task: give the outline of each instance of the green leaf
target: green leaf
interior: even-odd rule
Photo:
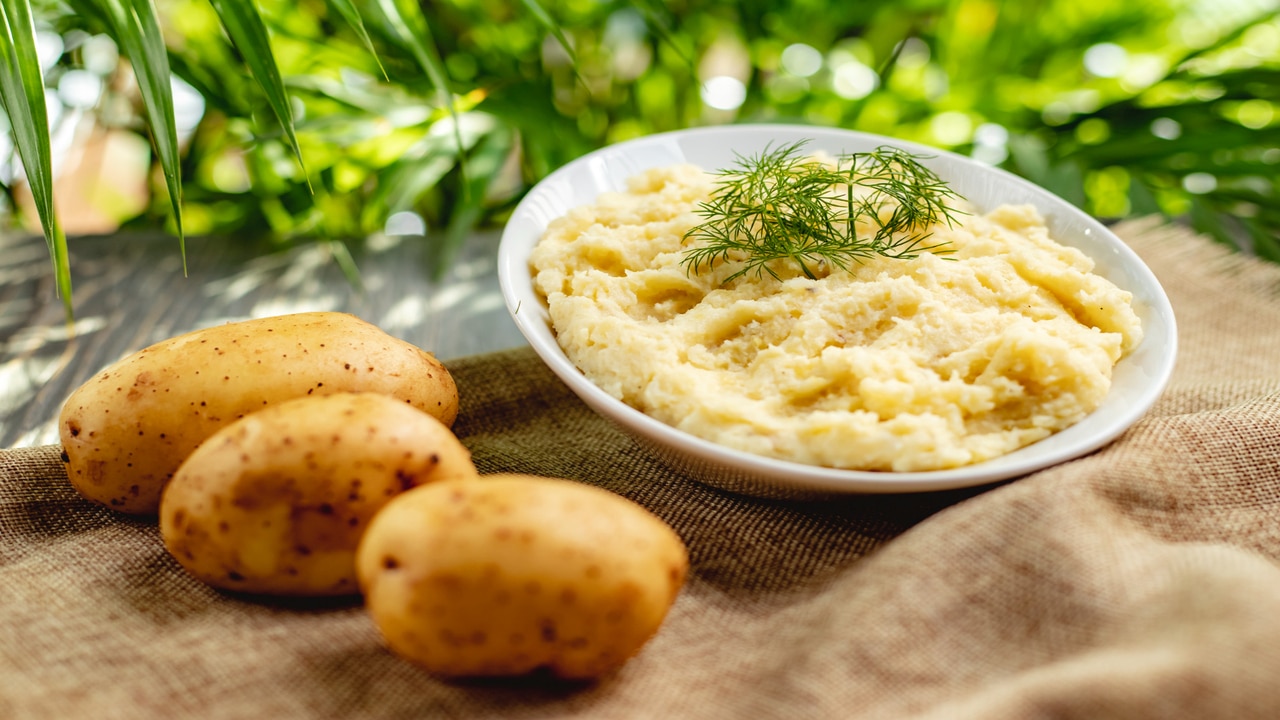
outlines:
[[[436,90],[439,103],[446,108],[454,122],[454,138],[462,160],[462,174],[467,175],[466,161],[462,153],[463,144],[457,111],[454,105],[446,71],[437,46],[433,38],[421,9],[414,0],[374,0],[374,6],[381,14],[381,18],[398,43],[412,54]]]
[[[359,292],[364,293],[364,287],[358,267],[347,246],[344,242],[337,240],[326,241],[326,246],[334,260],[350,284]]]
[[[431,248],[431,260],[434,266],[433,273],[438,279],[447,270],[457,252],[478,224],[483,214],[488,189],[501,172],[514,144],[514,134],[506,126],[499,126],[479,143],[471,158],[472,172],[466,179],[463,196],[455,201],[441,242]]]
[[[96,16],[106,23],[129,59],[141,92],[153,141],[165,179],[173,213],[185,275],[187,270],[182,214],[181,160],[177,137],[168,53],[160,29],[155,6],[150,0],[88,0],[72,3],[78,6],[93,5]]]
[[[228,35],[248,66],[252,74],[262,89],[270,106],[277,117],[310,189],[310,183],[296,135],[292,106],[284,86],[283,81],[270,45],[266,27],[252,0],[211,0]]]
[[[382,64],[360,14],[358,10],[351,0],[328,0],[329,4],[347,23],[353,30],[377,63],[384,80],[389,78]]]
[[[1130,216],[1138,217],[1163,214],[1154,193],[1141,178],[1136,177],[1131,180],[1129,190]]]
[[[396,42],[413,56],[436,90],[441,104],[452,108],[451,94],[443,61],[419,6],[412,0],[373,0],[373,6]]]
[[[577,65],[577,58],[575,52],[562,29],[537,0],[522,0],[524,5],[538,22],[549,32],[553,35],[565,51],[575,66]]]
[[[1199,232],[1209,236],[1215,240],[1236,250],[1240,250],[1240,240],[1223,222],[1223,216],[1216,212],[1213,207],[1203,199],[1197,197],[1191,199],[1191,206],[1189,214],[1189,219],[1193,228]]]
[[[370,230],[381,228],[387,217],[397,212],[413,209],[427,192],[440,184],[445,175],[460,163],[458,148],[453,138],[446,138],[440,133],[429,133],[420,141],[404,152],[398,160],[379,171],[377,186],[365,203],[361,224]],[[462,137],[464,151],[471,149],[496,129],[497,124],[489,115],[471,114],[466,117],[471,121],[462,123],[465,127]],[[469,196],[470,190],[464,190]]]
[[[66,238],[59,223],[54,205],[51,151],[44,83],[38,57],[33,17],[28,0],[0,0],[0,57],[5,58],[0,73],[0,96],[14,133],[15,144],[19,152],[50,252],[58,292],[62,299],[67,321],[73,320],[72,287]]]
[[[670,12],[664,4],[658,0],[639,0],[632,5],[641,13],[648,25],[659,39],[663,42],[684,62],[692,69],[695,64],[695,53],[685,46],[687,42],[673,29],[673,25],[669,16]]]
[[[1191,51],[1173,64],[1174,74],[1181,70],[1190,60],[1211,54],[1229,45],[1239,39],[1252,28],[1280,17],[1280,10],[1271,10],[1260,14],[1224,33],[1213,42],[1206,46]]]

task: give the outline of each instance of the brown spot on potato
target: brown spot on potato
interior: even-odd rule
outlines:
[[[73,421],[68,421],[67,425],[69,433],[73,437],[78,437],[82,430],[81,427],[77,422]]]
[[[383,557],[382,562],[382,567],[387,570],[394,570],[400,567],[399,560],[393,556],[388,555]]]
[[[556,641],[557,637],[557,628],[554,620],[547,618],[543,618],[539,624],[539,630],[541,639],[545,642],[552,643]]]
[[[453,592],[458,590],[462,585],[462,579],[455,575],[445,573],[431,576],[428,580],[433,584],[439,586],[447,591]]]
[[[68,454],[64,448],[60,454],[60,458],[63,463],[69,463],[70,459]]]
[[[238,572],[233,570],[228,572],[227,575],[228,580],[235,582],[241,582],[246,578]]]

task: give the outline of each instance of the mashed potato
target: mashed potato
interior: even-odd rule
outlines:
[[[816,280],[807,278],[793,262],[771,265],[779,278],[751,273],[724,284],[737,267],[728,262],[692,275],[682,263],[685,233],[702,219],[693,210],[713,192],[715,177],[695,167],[683,165],[652,170],[633,178],[626,193],[610,193],[552,223],[531,256],[536,288],[546,298],[559,344],[586,376],[613,396],[666,423],[713,442],[748,452],[810,464],[862,470],[917,471],[953,468],[1000,456],[1076,423],[1100,404],[1109,389],[1113,364],[1142,340],[1130,294],[1091,272],[1094,263],[1081,252],[1053,242],[1036,210],[1028,206],[1002,206],[987,214],[962,216],[956,228],[937,227],[930,241],[947,241],[951,255],[923,254],[912,260],[875,258],[848,270],[815,267]]]

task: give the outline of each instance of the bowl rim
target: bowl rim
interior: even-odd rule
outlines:
[[[1015,478],[1086,455],[1114,441],[1157,402],[1172,375],[1177,346],[1176,319],[1162,286],[1138,255],[1106,226],[1074,205],[1021,177],[952,152],[888,136],[835,128],[797,124],[746,123],[733,125],[700,127],[653,134],[599,148],[558,168],[532,188],[518,204],[502,232],[498,252],[499,285],[510,316],[543,363],[591,409],[623,428],[692,458],[781,487],[829,493],[892,493],[934,491],[982,485]],[[872,471],[831,468],[758,455],[720,445],[678,429],[618,400],[590,381],[564,353],[556,341],[544,301],[533,288],[527,257],[545,229],[545,224],[535,229],[528,224],[547,198],[542,195],[582,172],[601,171],[591,166],[609,158],[621,158],[652,145],[715,138],[718,143],[761,133],[798,133],[833,142],[888,144],[922,156],[926,165],[944,160],[975,171],[1071,216],[1072,221],[1083,225],[1083,235],[1096,234],[1092,241],[1102,243],[1118,257],[1109,265],[1121,268],[1155,292],[1147,299],[1149,316],[1162,324],[1161,351],[1138,399],[1105,418],[1095,418],[1105,405],[1070,427],[1094,420],[1101,428],[1072,443],[1046,451],[1034,450],[1043,440],[997,458],[957,468],[926,471]],[[1122,363],[1155,338],[1144,321],[1144,339]],[[538,307],[532,312],[526,306],[530,301]],[[1075,243],[1054,237],[1068,246]],[[597,194],[611,188],[596,187]],[[637,170],[662,164],[652,163]]]

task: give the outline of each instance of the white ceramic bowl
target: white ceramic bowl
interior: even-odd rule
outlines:
[[[838,493],[886,493],[929,491],[980,485],[1016,477],[1087,454],[1109,443],[1137,421],[1160,396],[1172,372],[1176,351],[1175,317],[1163,289],[1145,264],[1106,227],[1071,204],[1014,175],[958,155],[885,137],[849,131],[797,125],[736,125],[671,132],[616,144],[575,160],[540,182],[520,203],[503,232],[499,252],[499,279],[506,304],[517,326],[546,365],[593,410],[617,424],[668,466],[710,485],[736,492],[774,497],[798,497]],[[1095,271],[1131,293],[1144,328],[1144,341],[1116,365],[1112,387],[1102,406],[1077,424],[1043,440],[999,458],[956,469],[920,472],[879,472],[832,469],[788,462],[726,448],[669,427],[612,397],[587,380],[557,345],[545,303],[532,286],[528,257],[549,223],[574,207],[590,203],[602,192],[624,190],[626,178],[652,167],[689,161],[711,171],[726,168],[741,156],[802,139],[810,140],[805,149],[836,154],[865,151],[887,144],[930,158],[921,160],[982,212],[1005,203],[1036,205],[1057,241],[1079,248],[1096,262]]]

